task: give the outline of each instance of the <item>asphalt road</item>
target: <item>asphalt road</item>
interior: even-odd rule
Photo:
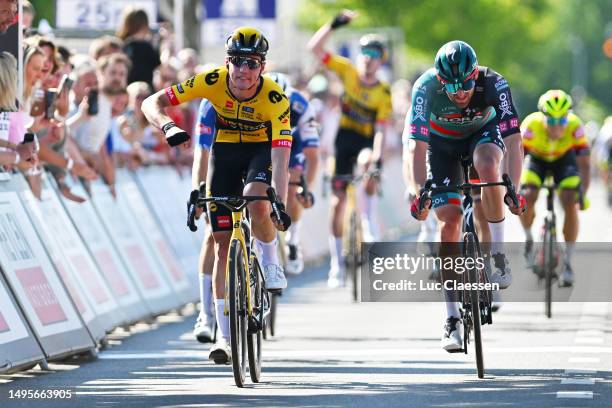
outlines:
[[[484,327],[485,379],[477,379],[473,354],[448,354],[439,348],[444,315],[443,303],[352,303],[347,289],[328,290],[325,285],[326,269],[315,266],[291,281],[279,307],[277,337],[265,342],[262,382],[242,389],[235,387],[230,366],[214,366],[207,360],[208,346],[197,343],[190,334],[195,316],[168,315],[160,317],[155,324],[134,326],[129,334],[116,332],[110,336],[110,346],[93,362],[76,361],[50,365],[51,371],[43,372],[37,369],[11,376],[0,376],[0,407],[183,407],[269,407],[273,406],[324,407],[607,407],[612,406],[612,303],[554,303],[553,319],[545,319],[542,303],[506,303],[494,317],[494,325]],[[612,225],[609,210],[603,206],[603,191],[597,188],[591,193],[592,209],[582,215],[582,240],[593,241],[608,240]],[[72,390],[73,398],[69,400],[10,400],[10,392],[24,389],[40,390],[55,389]],[[520,228],[516,220],[508,222],[508,241],[522,241]]]

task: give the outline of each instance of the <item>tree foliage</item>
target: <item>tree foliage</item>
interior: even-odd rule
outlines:
[[[606,107],[608,111],[612,108],[612,61],[603,55],[602,46],[608,25],[608,36],[612,37],[612,3],[608,0],[574,0],[561,2],[552,0],[338,0],[304,0],[300,21],[306,28],[314,30],[343,8],[356,9],[360,14],[354,25],[362,27],[398,26],[404,31],[408,58],[422,59],[431,65],[436,52],[443,43],[455,39],[465,40],[475,48],[481,65],[489,66],[504,75],[511,84],[520,111],[524,114],[534,110],[538,96],[547,89],[556,88],[576,91],[576,85],[583,85],[589,100],[594,100]],[[573,92],[579,96],[584,92]],[[406,71],[403,75],[414,74]]]

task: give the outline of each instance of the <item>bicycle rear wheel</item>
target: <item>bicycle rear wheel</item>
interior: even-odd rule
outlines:
[[[548,318],[552,318],[552,285],[554,265],[553,264],[553,250],[554,242],[552,230],[551,220],[547,219],[545,220],[544,243],[543,241],[544,261],[545,287],[545,313]]]
[[[246,291],[246,257],[239,240],[233,239],[230,244],[228,260],[229,264],[229,313],[230,339],[233,371],[235,383],[238,387],[243,387],[245,380],[247,361],[247,332]]]
[[[357,302],[359,299],[360,273],[360,261],[359,240],[357,212],[354,209],[350,216],[349,225],[349,247],[347,255],[348,271],[351,277],[353,301]]]
[[[258,262],[254,261],[250,273],[250,281],[253,312],[249,324],[249,332],[247,336],[247,342],[249,365],[249,373],[252,381],[256,383],[260,381],[261,373],[261,365],[262,335],[264,327],[263,321],[264,319],[264,296],[262,283],[263,279]]]
[[[470,303],[470,311],[473,325],[474,335],[474,343],[477,371],[478,378],[484,378],[484,362],[482,341],[481,328],[480,294],[477,289],[475,290],[470,290],[468,298]],[[464,235],[464,243],[463,254],[466,259],[470,258],[475,259],[480,250],[477,242],[473,234],[469,232]],[[479,281],[478,274],[479,272],[477,268],[473,268],[467,271],[468,275],[468,281],[473,284],[477,284]],[[466,332],[464,335],[468,335]]]

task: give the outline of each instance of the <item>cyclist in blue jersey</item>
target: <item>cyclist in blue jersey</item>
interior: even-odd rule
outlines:
[[[207,224],[205,236],[202,244],[198,266],[200,294],[200,311],[193,330],[194,335],[199,342],[205,343],[212,342],[214,334],[215,310],[212,288],[212,276],[214,264],[214,241],[211,230]],[[202,99],[198,112],[198,119],[194,131],[196,142],[192,172],[192,189],[198,189],[201,183],[205,182],[207,175],[209,154],[215,130],[216,114],[212,104],[207,99]],[[197,218],[203,213],[203,208],[197,208]]]
[[[462,179],[460,156],[472,157],[474,168],[482,182],[499,182],[503,172],[508,172],[514,184],[518,185],[523,157],[520,141],[519,119],[513,103],[509,85],[503,77],[488,67],[479,66],[474,50],[466,42],[452,41],[441,47],[436,56],[434,67],[422,74],[414,84],[412,94],[412,106],[408,116],[403,136],[405,173],[414,197],[416,197],[426,179],[433,179],[434,186],[448,189],[433,195],[431,204],[441,225],[441,242],[459,242],[462,223],[461,197],[458,190],[454,188]],[[491,236],[490,248],[495,267],[490,280],[505,289],[511,284],[512,275],[503,251],[504,227],[503,187],[485,189],[482,193],[482,204]],[[447,318],[442,339],[443,348],[450,352],[463,348],[461,317],[456,292],[445,291]],[[419,211],[418,199],[414,198],[411,208],[412,215],[419,220],[427,219],[429,208]],[[524,211],[525,199],[519,195],[519,206],[509,204],[511,212],[518,215]],[[507,145],[508,149],[505,160],[506,169],[501,168]]]
[[[287,233],[288,255],[288,261],[285,272],[292,274],[298,274],[302,272],[304,267],[303,259],[300,247],[299,235],[300,221],[303,209],[312,207],[314,200],[311,188],[316,178],[318,166],[318,158],[319,136],[315,118],[315,111],[304,95],[292,87],[288,77],[282,73],[275,72],[266,74],[280,85],[290,102],[290,121],[293,139],[289,164],[290,182],[288,193],[287,207],[292,223]],[[308,190],[308,194],[302,194],[299,187],[292,183],[299,183],[303,176]]]

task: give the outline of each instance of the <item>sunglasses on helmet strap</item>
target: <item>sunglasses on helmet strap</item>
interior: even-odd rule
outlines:
[[[475,87],[478,70],[476,67],[467,77],[463,82],[459,83],[450,83],[445,80],[439,76],[438,77],[439,81],[443,84],[444,87],[447,92],[452,94],[456,93],[461,89],[465,91],[469,91]]]

